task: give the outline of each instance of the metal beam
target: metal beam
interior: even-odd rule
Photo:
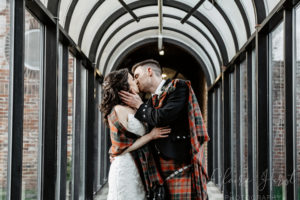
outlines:
[[[11,43],[12,52],[10,65],[10,76],[11,78],[10,83],[12,87],[10,87],[10,104],[9,133],[11,141],[9,145],[9,151],[8,176],[8,190],[7,199],[21,199],[22,191],[22,166],[23,144],[23,126],[24,104],[24,49],[25,11],[25,1],[10,1],[11,9],[12,20],[11,25],[11,30],[14,31],[10,41]]]
[[[119,1],[126,11],[134,18],[136,22],[139,22],[140,20],[130,8],[123,0],[119,0]]]
[[[195,58],[199,65],[203,71],[205,75],[208,86],[211,85],[211,80],[208,72],[202,59],[193,49],[181,42],[173,39],[165,38],[165,43],[168,43],[176,45],[182,48]],[[120,57],[118,57],[112,68],[112,70],[115,70],[121,63],[128,53],[132,51],[140,46],[158,42],[157,41],[157,38],[150,38],[136,43],[126,49]]]
[[[195,11],[204,3],[204,0],[200,0],[187,14],[181,21],[182,24],[184,24]]]
[[[149,27],[142,29],[136,31],[129,34],[117,43],[107,57],[103,70],[103,74],[106,74],[106,70],[108,65],[108,63],[114,52],[120,45],[130,37],[135,35],[136,34],[144,31],[156,29],[159,28],[156,26],[152,26],[154,27]],[[203,46],[194,38],[183,32],[173,28],[167,27],[164,28],[167,30],[174,31],[186,36],[186,37],[190,39],[198,45],[204,52],[208,58],[213,68],[215,77],[216,77],[216,73],[213,62],[210,56]]]
[[[134,22],[134,20],[130,20],[121,25],[109,35],[109,36],[101,47],[97,60],[96,65],[96,67],[99,66],[100,60],[105,49],[105,48],[114,35],[118,33],[121,29]],[[222,63],[221,57],[219,53],[214,44],[204,31],[194,24],[188,21],[185,23],[187,24],[194,28],[202,34],[211,45],[214,50],[214,51],[217,56],[219,63]],[[164,14],[164,17],[167,18],[175,19],[180,20],[181,18],[177,16],[174,15]],[[140,16],[140,19],[144,19],[150,17],[155,17],[158,15],[156,14],[150,14],[146,15]]]

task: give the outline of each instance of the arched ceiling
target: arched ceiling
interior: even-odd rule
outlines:
[[[189,47],[204,64],[210,80],[215,80],[221,72],[221,66],[226,64],[231,60],[247,41],[251,35],[255,32],[255,25],[261,23],[272,10],[281,0],[193,0],[163,0],[163,39],[171,41],[175,41],[179,44]],[[126,52],[128,48],[142,44],[144,40],[149,39],[154,40],[158,38],[158,33],[159,21],[157,0],[49,0],[42,0],[42,3],[56,16],[58,16],[60,25],[65,29],[74,41],[99,69],[101,73],[105,74],[113,68],[119,57]]]

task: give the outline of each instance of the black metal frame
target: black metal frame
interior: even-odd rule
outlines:
[[[117,43],[112,50],[108,55],[103,69],[103,74],[106,74],[106,70],[111,57],[113,56],[113,54],[118,47],[125,41],[132,36],[133,36],[141,32],[143,32],[149,30],[154,30],[158,29],[158,26],[149,26],[149,27],[138,30],[133,32],[129,34]],[[185,36],[197,44],[204,52],[208,58],[213,68],[214,74],[215,78],[216,76],[216,72],[214,66],[214,64],[210,55],[209,54],[201,44],[196,39],[189,35],[184,32],[181,31],[174,28],[168,27],[164,27],[164,30],[168,30],[176,32],[181,34]],[[204,71],[209,74],[206,68],[205,67]]]
[[[24,103],[24,46],[25,40],[24,38],[25,24],[24,20],[25,16],[25,5],[24,1],[14,1],[13,6],[15,7],[11,7],[11,11],[12,9],[14,14],[13,28],[14,33],[11,41],[13,45],[13,52],[12,59],[13,63],[12,84],[13,90],[11,96],[11,105],[13,114],[11,118],[11,130],[10,134],[11,142],[10,146],[11,152],[9,158],[10,162],[8,166],[10,172],[8,178],[8,198],[13,199],[21,199],[22,187],[22,167],[23,145],[23,119],[24,109],[23,111]]]

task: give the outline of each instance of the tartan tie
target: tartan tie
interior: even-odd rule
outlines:
[[[156,94],[152,96],[152,103],[153,107],[157,106],[158,100],[158,95]]]

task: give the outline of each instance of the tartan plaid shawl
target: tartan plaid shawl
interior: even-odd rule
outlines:
[[[189,88],[188,107],[188,112],[190,132],[191,139],[193,171],[192,175],[193,185],[197,192],[197,200],[203,200],[208,199],[207,188],[206,184],[208,179],[206,168],[205,160],[204,147],[203,143],[209,141],[209,137],[204,123],[199,105],[195,94],[191,86],[191,82],[184,80]],[[159,97],[159,104],[156,108],[162,107],[166,95],[176,90],[176,84],[181,80],[175,79],[167,85],[163,93]]]
[[[147,194],[149,194],[151,190],[158,185],[162,185],[163,181],[158,171],[153,157],[151,153],[147,144],[142,147],[134,151],[130,152],[134,159],[141,176]],[[110,134],[112,145],[110,152],[112,157],[120,155],[138,139],[138,136],[132,133],[128,132],[118,119],[116,112],[113,110],[108,116],[108,120],[110,128]]]

